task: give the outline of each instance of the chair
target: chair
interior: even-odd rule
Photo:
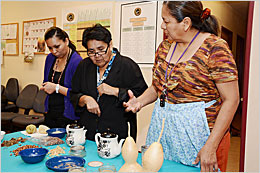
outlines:
[[[26,115],[22,116],[18,116],[13,119],[12,122],[14,126],[24,128],[28,125],[31,124],[38,125],[44,122],[44,116],[39,115]],[[34,100],[33,107],[34,112],[43,114],[44,115],[45,111],[45,107],[44,105],[47,94],[42,90],[40,90],[37,94]]]
[[[3,85],[1,85],[1,95],[3,95],[5,88],[5,86]]]
[[[15,78],[10,78],[7,82],[5,89],[2,96],[1,95],[1,99],[4,99],[7,104],[3,107],[1,105],[1,112],[18,112],[18,109],[16,105],[15,104],[17,97],[18,99],[19,91],[19,87],[18,80]]]
[[[5,108],[7,104],[7,100],[6,96],[3,95],[5,88],[5,86],[3,85],[1,85],[1,110],[3,110]]]
[[[17,107],[20,108],[25,109],[24,114],[29,114],[30,109],[32,109],[34,101],[35,98],[37,94],[39,89],[37,85],[31,84],[29,84],[22,90],[17,99],[16,102]],[[12,131],[13,129],[12,123],[12,119],[18,116],[23,116],[23,114],[16,113],[12,112],[2,112],[1,119],[2,127],[3,127]]]

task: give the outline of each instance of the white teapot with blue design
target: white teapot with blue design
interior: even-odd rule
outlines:
[[[119,143],[118,142],[118,135],[111,132],[110,133],[110,129],[108,127],[108,131],[101,134],[100,133],[96,133],[95,138],[95,143],[96,141],[98,155],[103,158],[113,158],[117,156],[121,153],[121,148],[123,143],[125,139],[121,139]]]

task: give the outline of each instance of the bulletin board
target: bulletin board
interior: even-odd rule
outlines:
[[[23,28],[22,47],[22,53],[28,52],[32,52],[35,54],[47,54],[49,53],[49,49],[47,47],[45,43],[44,38],[45,31],[49,28],[53,26],[56,26],[56,18],[54,17],[52,18],[41,19],[37,20],[23,21]]]
[[[19,29],[19,24],[17,23],[9,23],[7,24],[1,24],[1,48],[3,52],[3,55],[11,56],[15,56],[19,55],[19,35],[18,37]]]

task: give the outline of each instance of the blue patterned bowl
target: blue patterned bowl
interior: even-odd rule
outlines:
[[[19,152],[19,154],[24,162],[34,164],[32,163],[37,163],[42,161],[45,157],[48,152],[48,149],[42,148],[28,148],[30,149],[25,149]]]

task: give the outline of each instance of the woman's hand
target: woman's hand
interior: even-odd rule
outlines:
[[[118,97],[119,89],[120,88],[113,87],[105,83],[103,83],[97,87],[100,97],[101,96],[104,94],[110,95],[114,95],[114,96]]]
[[[123,106],[126,107],[125,111],[128,112],[133,111],[131,112],[135,113],[141,110],[142,106],[141,102],[139,102],[137,98],[136,98],[131,90],[128,90],[129,97],[130,97],[128,102],[126,103],[127,102],[123,102]]]
[[[218,167],[216,154],[216,150],[212,149],[214,148],[206,145],[208,144],[205,144],[199,152],[197,156],[197,157],[193,163],[193,164],[197,165],[200,161],[201,172],[218,172]]]
[[[94,114],[97,114],[99,117],[101,114],[101,112],[98,104],[95,99],[90,96],[87,96],[85,95],[81,97],[80,100],[81,103],[85,104],[88,111]]]
[[[230,82],[220,83],[216,83],[216,85],[220,94],[222,102],[221,108],[216,119],[213,130],[212,130],[208,139],[198,154],[194,164],[198,164],[199,160],[201,165],[201,170],[202,172],[206,171],[207,172],[218,171],[218,167],[216,155],[216,152],[219,145],[231,123],[236,110],[239,103],[239,96],[238,81],[232,81]]]
[[[45,82],[42,84],[42,88],[41,86],[40,90],[44,90],[47,94],[51,94],[56,91],[56,84],[55,84],[51,82]]]

